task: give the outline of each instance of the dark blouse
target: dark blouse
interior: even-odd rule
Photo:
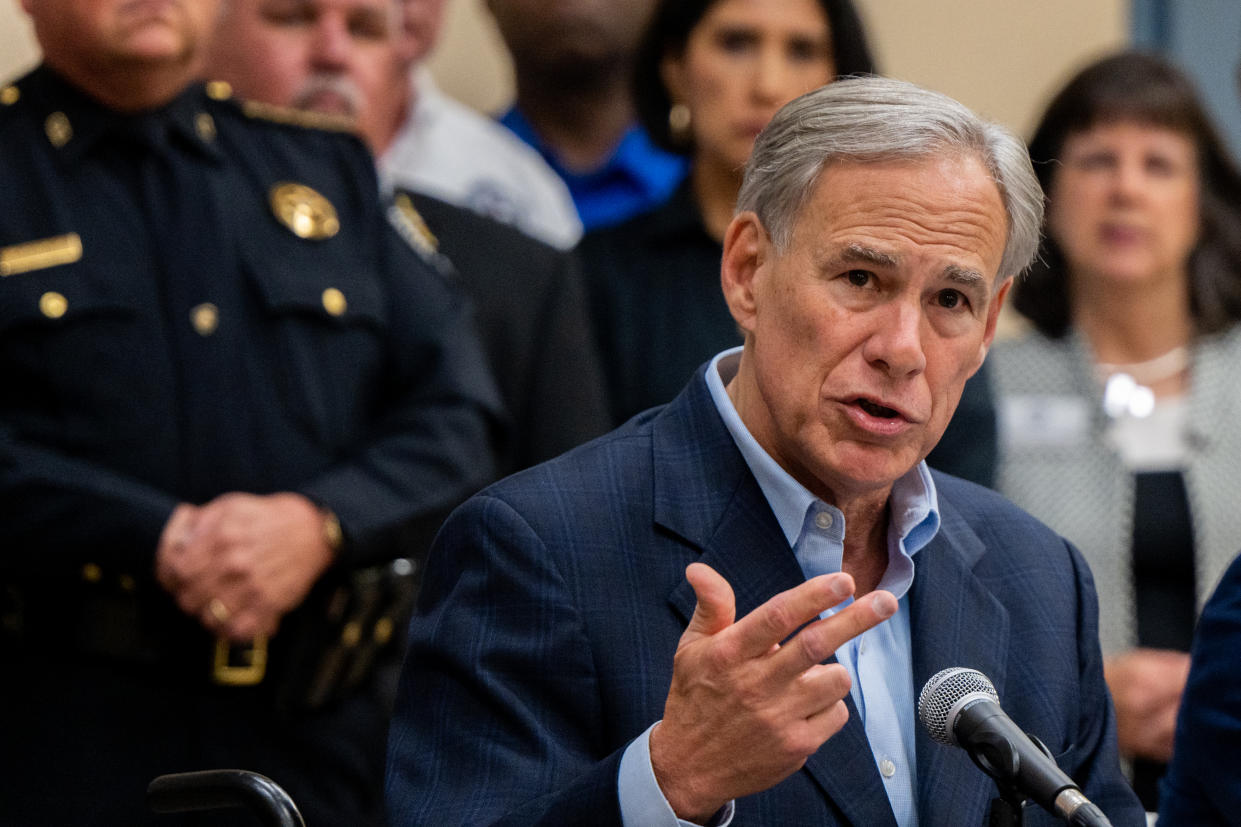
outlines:
[[[702,363],[724,349],[741,344],[742,338],[723,298],[719,278],[722,247],[706,231],[687,182],[664,205],[614,227],[587,233],[579,247],[615,425],[645,409],[672,401]]]
[[[1195,593],[1194,539],[1190,509],[1183,476],[1179,471],[1136,473],[1132,550],[1138,646],[1188,652],[1191,646],[1196,616]],[[1161,762],[1140,759],[1133,762],[1133,786],[1148,811],[1158,810],[1158,782],[1167,767]]]

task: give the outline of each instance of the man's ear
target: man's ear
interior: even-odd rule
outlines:
[[[980,346],[977,363],[975,371],[980,367],[996,335],[998,320],[1014,280],[1012,276],[1007,276],[999,287],[988,311],[983,340]]]
[[[756,214],[748,211],[737,214],[730,223],[725,233],[721,266],[721,285],[726,302],[735,321],[746,332],[752,331],[756,312],[755,291],[755,281],[761,267],[770,257],[770,238]]]

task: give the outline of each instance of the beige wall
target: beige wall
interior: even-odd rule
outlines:
[[[1102,52],[1122,46],[1128,40],[1130,0],[855,0],[864,18],[881,68],[887,74],[916,82],[952,95],[976,110],[1027,135],[1048,96],[1082,63]],[[449,0],[448,22],[440,45],[432,57],[432,66],[442,86],[450,93],[488,112],[502,108],[512,96],[511,66],[503,52],[483,0]]]
[[[1128,41],[1130,0],[907,0],[856,0],[867,22],[882,70],[887,74],[925,85],[956,97],[980,113],[1005,124],[1027,136],[1047,99],[1079,65],[1105,51],[1121,47]]]
[[[490,14],[484,9],[484,0],[447,0],[445,23],[440,42],[430,59],[430,65],[441,87],[450,94],[486,112],[498,112],[507,106],[513,96],[512,66]]]
[[[1126,42],[1130,0],[856,0],[867,22],[881,67],[886,73],[938,89],[1027,135],[1047,95],[1082,61]],[[482,0],[448,0],[447,21],[440,45],[432,57],[432,68],[444,89],[485,111],[498,111],[512,95],[511,69]],[[0,0],[0,79],[14,76],[38,59],[27,22],[16,0]]]

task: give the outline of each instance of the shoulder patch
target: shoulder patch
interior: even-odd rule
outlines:
[[[243,113],[250,118],[275,122],[282,124],[329,131],[354,133],[356,125],[353,119],[344,116],[312,112],[249,100],[241,103]]]

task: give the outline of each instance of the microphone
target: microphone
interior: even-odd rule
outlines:
[[[1011,790],[1034,801],[1049,812],[1078,827],[1112,827],[1107,817],[1083,795],[1076,783],[1057,766],[1042,743],[1019,728],[1000,707],[998,695],[991,681],[982,673],[969,668],[951,667],[940,671],[928,680],[921,691],[918,702],[919,718],[930,736],[939,743],[963,747],[980,769],[996,780],[1002,791]]]

